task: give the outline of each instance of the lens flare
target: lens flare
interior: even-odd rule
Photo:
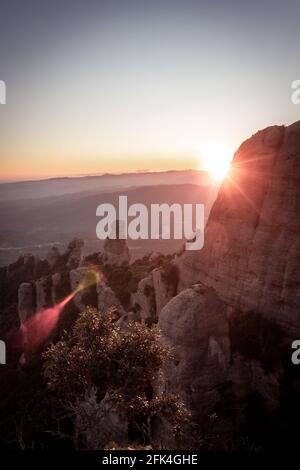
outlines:
[[[103,277],[102,273],[97,271],[96,269],[88,269],[75,291],[68,295],[63,300],[52,307],[46,308],[41,310],[26,320],[20,327],[15,335],[13,335],[13,346],[24,351],[31,351],[37,348],[46,340],[57,325],[61,314],[64,308],[74,297],[77,294],[83,290],[97,284]]]
[[[57,324],[61,313],[69,301],[74,297],[74,293],[68,295],[65,299],[56,305],[52,307],[40,310],[37,314],[34,315],[24,322],[20,328],[20,332],[22,337],[22,344],[24,350],[31,350],[35,349],[46,340],[50,333],[53,331]]]
[[[85,274],[83,278],[79,284],[75,292],[75,294],[79,292],[84,289],[88,288],[94,285],[95,285],[101,281],[103,277],[102,273],[98,271],[95,269],[89,269]]]

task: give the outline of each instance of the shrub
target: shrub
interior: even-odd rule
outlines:
[[[144,325],[132,321],[125,330],[118,327],[114,310],[102,313],[89,307],[78,318],[72,330],[44,353],[44,375],[50,388],[57,394],[58,398],[66,401],[73,406],[83,401],[92,390],[96,390],[97,399],[99,403],[108,394],[115,407],[116,412],[127,418],[130,428],[135,430],[134,437],[145,442],[150,437],[151,419],[160,414],[167,417],[172,423],[177,433],[183,418],[185,409],[181,401],[173,395],[156,397],[153,386],[158,378],[158,374],[164,363],[171,356],[168,350],[159,340],[159,332],[157,328],[148,328]],[[93,434],[90,430],[89,435]]]

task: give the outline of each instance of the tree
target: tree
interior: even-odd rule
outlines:
[[[90,436],[88,441],[93,441],[93,448],[103,445],[113,438],[113,433],[103,436],[103,429],[110,429],[109,417],[112,413],[117,414],[128,422],[127,431],[132,438],[148,443],[151,439],[151,424],[156,416],[166,417],[172,424],[174,432],[178,432],[188,415],[182,402],[178,397],[171,395],[156,395],[155,389],[161,368],[166,360],[170,358],[170,352],[159,340],[159,332],[157,327],[149,328],[139,323],[131,322],[126,329],[122,329],[117,325],[115,311],[100,312],[89,307],[79,317],[71,331],[65,334],[61,340],[49,348],[44,355],[44,372],[48,385],[68,406],[72,410],[76,423],[84,423],[85,430],[78,433]],[[83,420],[82,413],[91,408],[91,402],[99,417],[97,422],[94,412],[91,421],[87,421],[86,414]],[[85,438],[84,446],[90,446]],[[103,437],[95,438],[95,434]]]

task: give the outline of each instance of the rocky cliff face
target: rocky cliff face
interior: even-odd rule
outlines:
[[[249,399],[255,395],[256,404],[251,412],[255,416],[256,426],[260,427],[256,413],[273,413],[299,389],[299,382],[290,369],[290,341],[300,336],[300,221],[299,217],[300,197],[300,121],[288,127],[276,126],[262,130],[243,143],[236,153],[232,165],[230,175],[224,182],[210,214],[205,233],[204,248],[200,251],[185,251],[176,258],[175,263],[179,271],[178,294],[160,311],[159,322],[164,341],[172,347],[174,359],[164,371],[163,387],[168,390],[177,391],[186,401],[194,413],[203,419],[216,411],[224,417],[226,408],[230,406],[231,426],[249,425]]]
[[[190,408],[202,414],[209,413],[214,405],[220,400],[220,387],[227,379],[229,367],[230,353],[229,330],[226,314],[226,308],[213,289],[199,284],[184,290],[170,301],[161,311],[159,324],[166,341],[171,348],[174,356],[172,362],[165,372],[166,379],[165,384],[165,389],[180,394]]]
[[[10,334],[10,331],[27,321],[29,317],[46,308],[51,307],[60,302],[73,291],[78,290],[72,301],[72,306],[71,310],[74,314],[89,305],[105,310],[114,306],[122,316],[124,310],[112,289],[106,285],[101,276],[94,275],[95,280],[83,289],[78,289],[80,283],[85,282],[87,277],[95,270],[101,270],[99,258],[103,258],[104,254],[95,254],[95,263],[91,266],[82,256],[83,241],[75,237],[69,244],[65,252],[61,254],[55,246],[51,248],[45,260],[29,255],[25,255],[19,258],[17,262],[0,269],[0,287],[1,291],[0,306],[0,331],[4,334]],[[122,242],[122,246],[127,254],[128,248]]]
[[[75,238],[69,244],[65,253],[61,254],[56,247],[52,247],[49,251],[46,260],[42,261],[38,259],[33,259],[33,267],[30,273],[31,275],[30,282],[24,282],[20,283],[17,290],[18,304],[18,311],[20,322],[22,323],[35,313],[41,310],[51,306],[58,302],[71,291],[73,278],[72,273],[77,270],[81,259],[81,250],[83,246],[83,241]],[[43,272],[39,272],[36,267],[43,262],[44,269]]]
[[[204,248],[198,252],[184,252],[177,260],[180,276],[179,290],[199,281],[208,286],[213,287],[224,302],[234,309],[258,312],[272,322],[276,323],[292,336],[300,330],[300,221],[299,217],[300,197],[300,121],[288,127],[276,126],[260,131],[241,145],[234,158],[229,178],[225,180],[213,207],[206,227]]]

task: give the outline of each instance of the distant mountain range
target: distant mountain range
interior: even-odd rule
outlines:
[[[209,178],[207,173],[193,170],[173,171],[155,173],[139,173],[119,175],[106,175],[91,177],[55,179],[4,184],[0,185],[0,215],[1,219],[0,242],[0,265],[12,262],[20,255],[28,251],[32,253],[44,256],[52,243],[65,246],[71,237],[77,236],[84,239],[86,253],[96,250],[102,246],[102,242],[96,238],[96,207],[102,203],[111,203],[117,207],[119,194],[128,195],[128,204],[143,203],[148,207],[152,203],[205,204],[207,218],[217,191],[217,187],[209,186]],[[172,253],[181,247],[182,241],[178,240],[139,240],[128,243],[138,256],[152,250]]]
[[[198,170],[185,170],[179,171],[171,170],[160,172],[143,172],[116,174],[105,174],[97,176],[69,177],[45,179],[46,180],[24,181],[0,184],[0,201],[7,201],[11,200],[39,198],[84,192],[109,190],[125,188],[136,186],[158,185],[165,184],[187,184],[208,185],[212,183],[207,172]]]

